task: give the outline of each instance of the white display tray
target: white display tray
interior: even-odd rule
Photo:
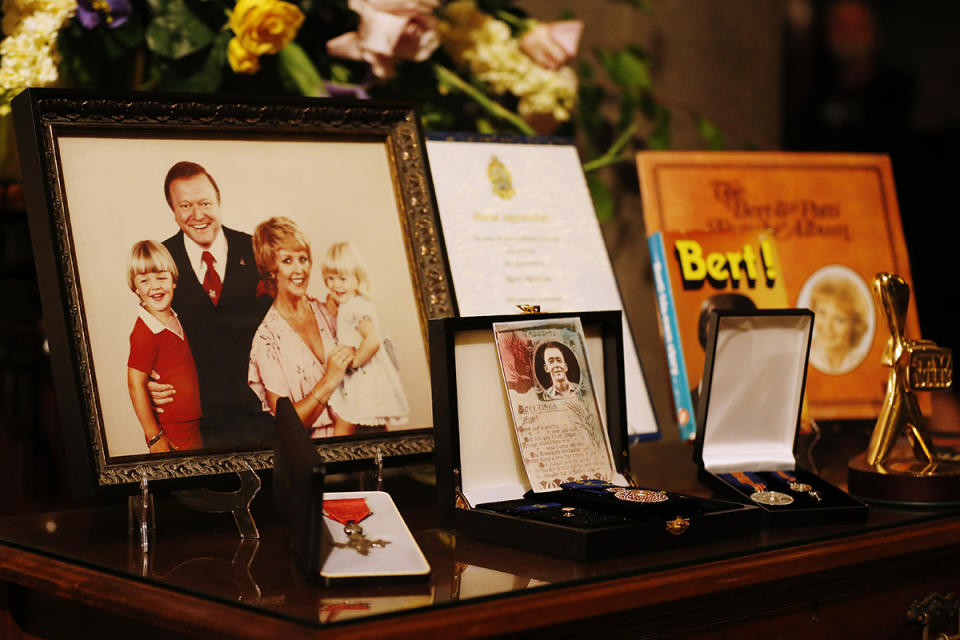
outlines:
[[[372,514],[361,521],[363,535],[370,540],[382,540],[388,543],[383,547],[373,547],[366,556],[349,547],[339,547],[329,544],[330,550],[322,566],[321,575],[325,580],[346,580],[370,578],[427,576],[430,572],[430,566],[416,541],[411,533],[389,494],[377,491],[357,491],[353,492],[330,492],[324,494],[324,502],[337,499],[364,498]],[[344,544],[349,540],[343,525],[324,515],[324,535],[335,543]]]

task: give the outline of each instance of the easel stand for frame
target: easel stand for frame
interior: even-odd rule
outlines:
[[[245,461],[245,468],[237,472],[241,484],[237,490],[230,492],[215,491],[203,488],[174,491],[173,495],[182,503],[195,510],[210,513],[232,513],[242,540],[259,540],[259,534],[250,510],[250,505],[261,487],[261,482],[259,477]],[[150,536],[156,529],[156,516],[154,496],[150,493],[146,474],[141,471],[140,491],[135,495],[128,498],[129,523],[131,534],[139,535],[139,548],[144,568],[149,565]]]

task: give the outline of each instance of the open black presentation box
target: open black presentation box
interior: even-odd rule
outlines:
[[[793,499],[790,504],[760,504],[766,527],[781,527],[863,521],[868,515],[867,505],[797,464],[796,451],[814,314],[806,309],[778,309],[741,312],[727,310],[713,311],[709,324],[705,366],[697,410],[697,434],[694,451],[700,481],[724,496],[750,503],[758,488],[751,483]],[[737,479],[734,474],[748,478],[749,484]]]
[[[577,495],[564,491],[534,494],[523,466],[499,363],[492,326],[495,322],[580,317],[586,338],[589,362],[605,420],[618,473],[615,484],[636,486],[630,481],[627,423],[625,417],[621,315],[619,310],[565,314],[511,315],[438,319],[430,321],[430,345],[436,446],[435,454],[440,505],[452,511],[454,525],[459,532],[487,541],[579,559],[628,554],[694,542],[755,533],[760,527],[759,510],[742,504],[670,493],[667,501],[654,504],[630,503],[614,499],[611,494]],[[561,507],[522,510],[543,503],[574,507],[573,516],[565,516]]]

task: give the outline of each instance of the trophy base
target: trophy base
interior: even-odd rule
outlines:
[[[866,462],[864,453],[850,460],[848,467],[848,491],[853,495],[871,502],[879,502],[922,507],[936,507],[960,504],[960,462],[939,460],[927,464],[910,457],[892,457],[879,469]]]

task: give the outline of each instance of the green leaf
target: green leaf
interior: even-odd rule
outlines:
[[[143,24],[136,14],[120,27],[115,29],[104,28],[100,33],[103,50],[108,59],[116,60],[126,57],[134,50],[141,46],[144,38],[144,31]]]
[[[655,117],[653,119],[653,129],[648,138],[648,144],[651,149],[656,150],[664,150],[669,149],[671,145],[670,122],[670,112],[662,106],[658,106]]]
[[[515,5],[515,0],[477,0],[477,8],[484,12],[493,15],[500,11],[509,11],[521,17],[527,16],[524,11]]]
[[[133,88],[139,91],[147,91],[154,90],[162,80],[163,72],[160,64],[156,63],[151,65],[147,69],[147,77],[143,80],[139,86]]]
[[[58,35],[57,48],[60,54],[59,68],[62,75],[68,78],[78,86],[93,86],[91,72],[84,63],[90,56],[84,56],[84,51],[81,27],[78,21],[71,21]]]
[[[578,91],[578,102],[577,113],[581,124],[588,134],[594,135],[600,132],[604,124],[604,119],[601,110],[606,94],[605,90],[601,87],[581,84]]]
[[[120,27],[113,29],[102,23],[92,29],[85,28],[76,20],[70,22],[58,35],[58,48],[61,54],[59,69],[67,84],[71,86],[102,89],[129,88],[130,79],[134,76],[138,55],[143,47],[142,38],[142,22],[137,14],[133,14],[127,22]]]
[[[148,47],[156,54],[170,58],[179,59],[194,53],[211,44],[216,34],[188,8],[184,0],[170,0],[165,13],[154,18],[147,27],[146,40]]]
[[[642,94],[651,88],[651,81],[648,61],[642,50],[632,47],[608,53],[601,51],[596,52],[597,58],[606,71],[611,80],[633,99],[639,99]]]
[[[710,150],[718,151],[727,149],[723,133],[709,120],[701,116],[696,116],[696,122],[697,130],[699,135],[707,144]]]
[[[626,87],[631,87],[639,89],[649,89],[651,86],[651,82],[649,70],[649,64],[646,58],[640,56],[634,51],[627,50],[620,52],[616,78],[618,82]]]
[[[128,52],[127,48],[123,46],[114,38],[113,38],[111,33],[108,32],[101,35],[103,35],[101,42],[106,57],[111,60],[115,60],[124,56]]]
[[[438,83],[438,87],[442,93],[444,89],[462,93],[470,98],[490,115],[509,123],[519,132],[528,135],[535,135],[536,131],[521,118],[518,114],[511,111],[493,99],[482,89],[466,81],[454,72],[438,63],[432,65]]]
[[[221,67],[225,67],[228,63],[227,59],[228,45],[233,36],[232,32],[228,30],[222,30],[216,36],[207,61],[208,65],[215,65]]]
[[[625,46],[624,50],[628,52],[631,55],[641,60],[646,61],[650,61],[650,56],[648,52],[641,46],[637,44],[630,44]]]
[[[445,130],[449,129],[452,123],[452,119],[448,113],[435,110],[427,111],[421,108],[421,120],[424,130],[430,131]]]
[[[581,81],[592,81],[595,76],[594,66],[586,60],[581,60],[578,65],[577,73]]]
[[[609,70],[613,63],[613,53],[600,49],[594,49],[593,52],[594,56],[602,67],[606,70],[609,76]]]
[[[122,48],[128,50],[137,48],[142,42],[144,38],[144,28],[143,23],[139,15],[135,13],[120,27],[108,30],[109,36]]]
[[[227,44],[233,35],[228,31],[224,31],[218,34],[213,45],[205,55],[201,53],[197,54],[199,65],[189,64],[164,64],[160,66],[161,74],[156,88],[160,90],[172,90],[190,92],[213,92],[218,90],[223,80],[223,75],[226,68],[226,56]],[[182,70],[195,70],[191,72]]]
[[[204,64],[200,68],[197,73],[188,77],[184,87],[185,91],[212,92],[218,90],[222,81],[223,75],[227,68],[227,46],[233,34],[229,31],[222,31],[217,35]]]
[[[647,119],[652,121],[656,118],[658,110],[661,108],[654,98],[652,93],[646,93],[641,97],[639,107],[641,111]]]
[[[147,0],[147,4],[149,5],[151,12],[155,15],[162,15],[167,13],[169,5],[176,0]]]
[[[483,134],[492,134],[499,133],[499,131],[495,125],[487,118],[483,117],[478,117],[474,120],[477,132]]]
[[[332,82],[343,84],[347,84],[351,82],[351,74],[348,67],[339,63],[334,63],[330,65],[330,77]]]
[[[329,97],[329,94],[319,73],[314,65],[303,49],[296,42],[291,42],[277,54],[277,62],[281,78],[287,88],[297,92],[306,97]]]
[[[638,100],[627,92],[620,94],[619,107],[619,118],[616,127],[618,129],[626,128],[633,121],[634,115],[634,110],[638,105]]]
[[[615,215],[614,200],[610,190],[604,182],[596,174],[591,174],[587,176],[587,182],[590,194],[593,201],[598,221],[604,223],[613,220]]]

